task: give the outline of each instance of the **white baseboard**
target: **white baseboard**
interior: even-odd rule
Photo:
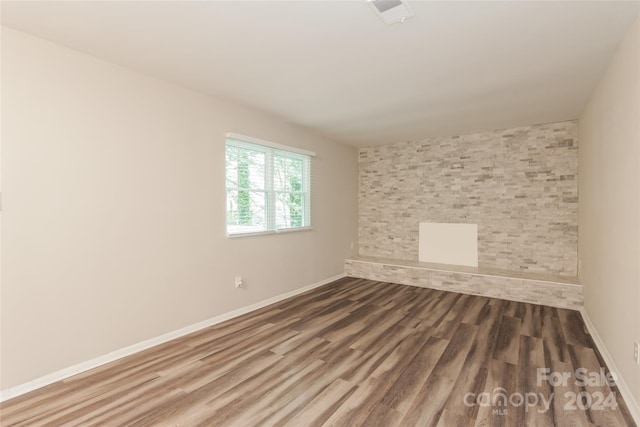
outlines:
[[[586,311],[583,306],[580,311],[586,326],[600,353],[610,371],[614,374],[616,384],[636,424],[640,426],[640,405],[638,401],[636,401],[631,391],[621,375],[612,357],[608,351]]]
[[[115,351],[104,355],[54,372],[23,384],[0,391],[0,403],[7,400],[67,378],[111,362],[174,339],[247,313],[327,284],[347,276],[344,273],[312,284],[259,302],[185,327]]]

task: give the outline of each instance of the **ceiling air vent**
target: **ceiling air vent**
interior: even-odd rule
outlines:
[[[373,9],[386,25],[390,25],[396,23],[403,22],[408,18],[414,15],[414,14],[406,0],[368,0]]]

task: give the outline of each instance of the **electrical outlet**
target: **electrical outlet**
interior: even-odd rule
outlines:
[[[636,364],[640,365],[640,345],[638,342],[634,342],[634,359],[636,363]]]
[[[237,288],[241,288],[244,286],[244,282],[241,276],[236,276],[235,279],[235,287]]]

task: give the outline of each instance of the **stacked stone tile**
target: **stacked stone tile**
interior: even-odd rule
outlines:
[[[577,276],[577,235],[578,163],[577,122],[568,121],[458,136],[430,138],[425,140],[362,148],[359,153],[359,255],[404,260],[418,260],[418,228],[420,222],[478,223],[478,243],[479,265],[483,267],[567,276]]]
[[[425,263],[416,263],[364,257],[355,257],[345,260],[345,272],[348,276],[364,278],[371,280],[416,286],[455,292],[558,307],[579,310],[583,303],[583,287],[572,280],[567,280],[560,277],[544,277],[538,274],[483,271],[485,269],[448,267],[433,267]]]

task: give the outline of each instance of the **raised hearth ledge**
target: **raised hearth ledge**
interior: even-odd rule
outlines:
[[[455,292],[558,307],[579,310],[583,304],[583,289],[576,278],[487,268],[447,265],[392,259],[358,256],[345,259],[345,274],[349,276],[381,281],[436,289]]]

